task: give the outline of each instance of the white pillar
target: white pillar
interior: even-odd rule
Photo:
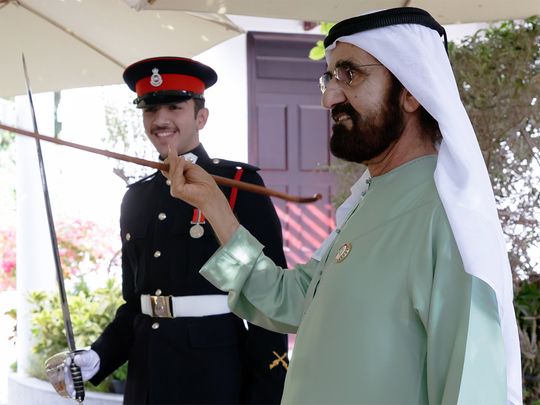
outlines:
[[[30,308],[27,298],[29,292],[39,290],[52,290],[57,289],[53,257],[38,163],[35,139],[17,135],[16,142],[17,151],[16,156],[17,183],[16,187],[17,207],[17,289],[18,293],[17,312],[17,355],[18,373],[27,375],[29,364],[29,357],[32,347]],[[41,133],[51,134],[53,126],[53,93],[48,93],[34,95],[34,101],[38,118],[38,127]],[[32,118],[27,97],[20,96],[15,98],[17,127],[29,130],[33,130]],[[46,151],[46,146],[42,142],[42,149]],[[47,162],[45,158],[45,167],[47,170]]]

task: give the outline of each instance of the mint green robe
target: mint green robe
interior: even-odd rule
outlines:
[[[262,246],[241,226],[234,235],[204,266],[201,273],[218,288],[229,292],[229,305],[237,315],[266,328],[281,332],[298,333],[281,403],[294,404],[506,404],[506,374],[503,342],[494,291],[482,281],[466,273],[433,179],[436,157],[430,156],[414,160],[384,175],[373,178],[366,195],[342,226],[327,255],[319,262],[314,260],[289,270],[280,269],[262,254]],[[346,242],[351,245],[350,253],[339,263],[335,256]]]

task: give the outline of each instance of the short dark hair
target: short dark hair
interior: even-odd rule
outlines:
[[[196,117],[198,113],[201,109],[205,108],[205,102],[204,98],[193,98],[194,102],[194,112]]]

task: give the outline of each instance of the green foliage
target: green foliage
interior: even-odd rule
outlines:
[[[122,294],[117,282],[113,279],[108,279],[105,287],[90,291],[87,285],[83,282],[76,285],[72,293],[68,297],[69,304],[76,344],[78,348],[87,347],[94,342],[105,328],[112,320],[118,307],[123,303]],[[34,339],[33,354],[31,361],[30,374],[41,379],[46,379],[43,366],[45,360],[54,354],[68,350],[64,329],[62,312],[59,297],[56,292],[41,292],[37,291],[30,293],[28,300],[32,306],[31,315],[33,324],[31,331]],[[110,391],[111,382],[113,378],[118,379],[125,379],[127,371],[127,362],[96,388],[100,391]],[[88,385],[89,389],[96,389],[94,386]]]
[[[13,348],[14,346],[16,341],[17,329],[17,313],[16,308],[13,308],[3,313],[12,319],[12,329],[8,336],[8,341],[13,344]],[[17,370],[17,363],[15,360],[10,366],[11,371],[16,372]]]
[[[524,398],[526,403],[533,401],[533,403],[540,402],[540,342],[539,338],[540,302],[540,280],[538,277],[534,280],[531,278],[521,283],[516,293],[514,305],[519,322],[519,331],[522,359],[522,364],[524,388]]]
[[[516,281],[534,272],[539,263],[531,254],[531,248],[538,245],[540,235],[539,218],[540,178],[539,174],[540,152],[540,110],[538,106],[540,94],[540,17],[532,17],[523,22],[508,21],[479,31],[475,34],[452,46],[450,53],[454,71],[462,99],[472,122],[489,171],[505,233],[510,246],[509,255]]]
[[[316,46],[311,49],[309,53],[309,58],[316,61],[324,58],[325,54],[323,41],[321,40],[320,40],[316,42]]]
[[[10,148],[15,139],[15,134],[4,130],[0,129],[0,151],[4,151]]]
[[[311,49],[309,53],[308,57],[313,60],[320,60],[324,58],[325,54],[324,46],[323,41],[317,41],[316,46]],[[335,23],[322,22],[320,28],[320,32],[325,35],[327,35],[330,30]]]
[[[124,97],[123,97],[115,103],[111,100],[105,105],[105,117],[108,134],[101,139],[112,150],[125,154],[149,160],[156,160],[157,154],[146,137],[142,123],[141,110],[137,110],[132,103],[133,94],[128,92],[127,87],[123,86],[126,92]],[[115,165],[113,172],[128,184],[129,184],[149,174],[151,169],[142,166],[115,160]]]
[[[540,236],[540,111],[538,107],[540,95],[540,19],[537,15],[522,22],[507,21],[480,31],[460,43],[452,46],[450,55],[462,99],[473,124],[491,179],[498,209],[509,250],[509,257],[514,276],[516,296],[515,301],[522,357],[524,403],[540,403],[540,349],[538,339],[540,331],[540,304],[538,251]]]

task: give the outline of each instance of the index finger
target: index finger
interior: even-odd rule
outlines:
[[[177,155],[173,150],[171,146],[169,144],[168,149],[168,153],[167,158],[163,162],[169,165],[169,170],[167,171],[161,170],[162,174],[166,177],[169,178],[173,177],[181,161],[182,157]]]

